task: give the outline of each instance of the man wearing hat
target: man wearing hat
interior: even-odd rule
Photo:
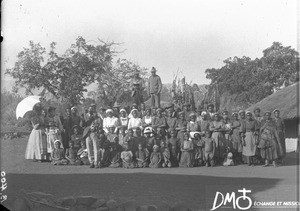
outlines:
[[[139,75],[140,73],[137,69],[134,73],[134,76],[131,83],[132,90],[132,94],[131,95],[133,99],[134,100],[132,101],[138,105],[139,108],[140,106],[143,101],[143,97],[141,93],[143,83],[142,85],[142,81],[143,82],[141,77]]]
[[[119,118],[120,109],[121,105],[117,102],[115,102],[113,106],[113,115],[117,118]]]
[[[167,110],[168,117],[175,118],[177,118],[177,113],[174,108],[174,104],[172,103],[168,103],[165,108],[166,112]]]
[[[160,107],[160,93],[162,89],[162,84],[161,79],[157,74],[156,76],[156,71],[155,67],[152,67],[151,72],[151,76],[149,77],[148,84],[148,95],[152,96],[151,97],[151,105],[152,107],[157,106],[155,107]]]

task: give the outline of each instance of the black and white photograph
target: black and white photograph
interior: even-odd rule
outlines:
[[[1,0],[1,72],[0,161],[1,180],[0,199],[1,210],[22,211],[191,211],[238,210],[271,211],[300,210],[299,166],[300,116],[299,56],[300,42],[300,1],[293,0],[96,0]]]

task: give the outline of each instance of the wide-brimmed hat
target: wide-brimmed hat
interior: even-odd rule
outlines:
[[[112,109],[108,109],[107,108],[106,113],[113,113],[113,110]]]
[[[279,109],[275,109],[273,112],[273,113],[278,112],[280,113]]]

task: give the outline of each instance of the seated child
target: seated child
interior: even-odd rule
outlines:
[[[153,148],[153,152],[151,154],[150,158],[150,162],[149,167],[153,168],[157,168],[161,167],[162,156],[160,150],[159,152],[159,147],[158,145],[154,145]]]
[[[215,143],[214,139],[211,138],[211,132],[209,131],[205,131],[205,137],[203,138],[204,144],[204,160],[206,164],[207,168],[209,166],[214,166],[214,158],[215,148]]]
[[[117,168],[122,166],[121,153],[122,152],[117,149],[117,144],[115,143],[111,143],[110,159],[110,163],[109,167],[112,168]]]
[[[70,141],[69,144],[69,148],[66,149],[66,152],[65,157],[68,161],[68,164],[71,165],[80,165],[81,161],[78,159],[77,155],[77,151],[74,146],[74,142],[72,141]]]
[[[233,155],[230,151],[227,155],[227,156],[224,161],[223,164],[223,166],[234,166]]]
[[[171,165],[175,167],[178,167],[179,153],[180,144],[180,140],[177,137],[175,129],[171,129],[173,130],[170,130],[170,137],[167,141],[168,147],[170,151],[170,155]]]
[[[119,139],[119,143],[122,147],[126,136],[126,126],[120,126],[119,129],[119,136],[118,134]]]
[[[152,128],[148,127],[146,129],[145,127],[144,133],[145,137],[147,140],[146,147],[149,152],[149,156],[152,152],[152,150],[154,145],[154,141],[155,137],[154,138]]]
[[[124,151],[121,153],[121,157],[123,166],[123,168],[134,168],[136,167],[134,162],[133,159],[133,154],[131,150],[130,151],[128,143],[126,143],[122,146],[124,147]]]
[[[81,162],[81,165],[90,165],[90,163],[88,157],[88,152],[86,147],[86,143],[85,141],[81,141],[81,148],[78,150],[77,155],[79,158]]]
[[[99,166],[100,168],[107,167],[110,165],[110,142],[106,141],[104,141],[100,147],[99,152]]]
[[[60,140],[56,140],[55,143],[54,141],[55,147],[51,154],[51,161],[52,159],[51,163],[54,165],[67,165],[68,163],[68,162],[65,158],[64,149],[60,148],[61,144]]]
[[[125,145],[126,143],[131,150],[133,146],[133,142],[134,138],[133,135],[134,133],[132,129],[128,129],[128,131],[126,137],[125,136],[123,144],[122,146],[124,150],[125,150],[124,144]]]
[[[164,141],[161,142],[160,151],[162,155],[162,167],[171,167],[170,154],[169,148],[167,147],[167,143]]]
[[[201,136],[200,133],[195,133],[194,136],[193,140],[194,144],[195,161],[194,166],[203,166],[204,164],[204,142],[205,141],[201,140]]]
[[[117,134],[114,133],[115,129],[115,127],[111,126],[108,128],[108,132],[106,136],[107,136],[107,140],[110,142],[114,142],[114,138],[117,137]]]
[[[137,162],[137,166],[138,168],[142,168],[149,167],[149,154],[147,149],[146,151],[143,147],[143,145],[144,144],[140,143],[138,145],[138,151],[136,151],[135,155]]]
[[[80,130],[79,126],[75,125],[73,128],[73,134],[71,135],[71,139],[74,143],[74,147],[76,150],[80,150],[79,149],[81,146],[81,142],[83,139],[82,140],[82,135],[80,134]]]

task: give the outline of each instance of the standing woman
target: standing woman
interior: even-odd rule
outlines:
[[[242,153],[244,157],[245,155],[246,162],[247,162],[249,166],[254,166],[254,157],[256,154],[257,147],[258,141],[259,126],[256,120],[254,119],[253,118],[252,113],[249,111],[247,111],[246,114],[246,119],[241,129],[242,133],[243,138],[244,136],[243,145],[243,151]]]
[[[286,153],[285,135],[285,126],[284,121],[281,117],[280,119],[280,111],[277,109],[276,108],[273,112],[275,117],[274,120],[276,124],[277,129],[279,137],[279,141],[281,145],[282,149],[282,154],[279,159],[280,159],[280,162],[283,163],[283,158],[285,157]]]
[[[34,161],[39,161],[41,162],[46,160],[47,156],[47,141],[45,131],[45,121],[44,117],[42,113],[42,105],[40,104],[36,104],[33,109],[34,114],[32,118],[31,117],[31,121],[33,128],[29,137],[29,138],[25,153],[25,159],[31,159]]]
[[[259,146],[261,149],[261,155],[264,160],[265,160],[265,164],[262,166],[264,167],[268,166],[271,161],[273,165],[273,166],[277,168],[276,160],[283,155],[283,151],[281,145],[280,138],[278,133],[277,126],[275,121],[271,119],[271,113],[272,112],[269,111],[265,112],[265,118],[262,122],[262,125],[260,129],[261,139]]]
[[[179,142],[183,142],[184,138],[184,133],[186,130],[187,125],[187,121],[185,119],[185,115],[184,111],[182,111],[178,113],[179,117],[179,118],[176,123],[176,127],[175,129],[177,132],[177,138],[181,141]]]
[[[242,163],[242,151],[243,149],[241,136],[240,132],[241,128],[241,123],[238,118],[238,113],[234,112],[232,115],[233,119],[231,123],[232,135],[232,143],[233,153],[233,157],[235,161],[235,163]]]

